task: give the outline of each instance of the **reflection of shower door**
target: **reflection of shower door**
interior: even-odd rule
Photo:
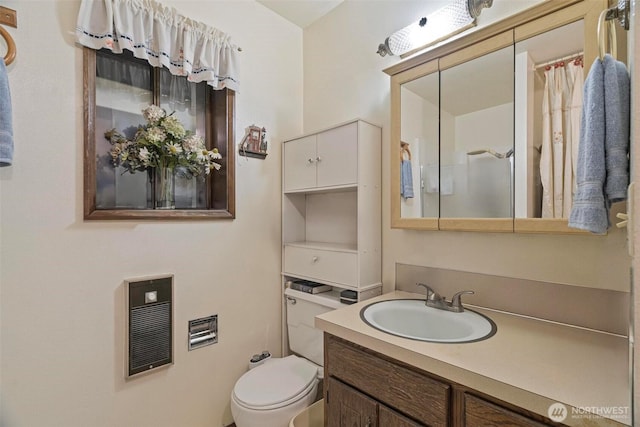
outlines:
[[[501,159],[490,157],[478,157],[473,159],[469,159],[468,168],[467,186],[471,202],[468,211],[469,217],[484,218],[512,218],[513,205],[512,176],[512,157]]]
[[[424,165],[420,163],[420,171],[419,182],[421,198],[421,217],[425,218],[425,211],[426,195],[424,181]]]
[[[419,172],[419,180],[421,200],[421,217],[426,218],[436,218],[440,215],[439,208],[440,184],[439,173],[439,166],[437,163],[431,164],[425,164],[421,162]]]
[[[441,207],[441,216],[451,218],[511,218],[513,211],[513,192],[512,157],[500,159],[490,156],[471,157],[464,163],[441,167],[442,180],[447,178],[449,183],[445,191],[441,187],[440,196],[442,200]]]

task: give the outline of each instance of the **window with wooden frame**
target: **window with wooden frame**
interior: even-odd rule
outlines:
[[[148,219],[235,219],[234,105],[236,93],[231,89],[214,90],[205,82],[197,83],[189,82],[186,77],[173,75],[165,68],[152,67],[146,60],[136,59],[128,50],[119,55],[105,49],[99,51],[84,47],[84,119],[85,123],[84,144],[84,218],[89,220]],[[110,151],[112,147],[104,132],[114,129],[130,139],[140,125],[146,123],[141,111],[152,104],[157,105],[176,116],[187,129],[203,136],[208,150],[216,148],[222,157],[220,169],[202,177],[196,177],[175,173],[175,209],[166,210],[154,209],[154,197],[148,171],[130,173],[113,163]]]

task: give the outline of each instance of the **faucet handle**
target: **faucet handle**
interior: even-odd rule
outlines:
[[[476,293],[473,291],[467,290],[465,291],[461,291],[453,295],[452,299],[451,300],[451,307],[456,311],[460,312],[464,311],[461,299],[462,295],[467,294],[472,294]]]
[[[419,287],[424,287],[427,293],[427,297],[429,297],[430,294],[434,292],[428,285],[421,283],[416,283],[416,286]]]
[[[427,285],[422,283],[417,283],[416,286],[420,287],[424,287],[426,290],[426,299],[427,301],[432,300],[438,300],[442,299],[440,295]]]

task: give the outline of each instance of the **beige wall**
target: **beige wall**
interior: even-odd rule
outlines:
[[[14,114],[15,151],[14,166],[0,170],[1,269],[0,278],[1,366],[0,425],[38,427],[113,426],[220,426],[231,421],[228,406],[232,385],[245,370],[251,355],[264,349],[280,353],[280,146],[277,142],[302,132],[302,31],[254,1],[162,1],[186,15],[227,31],[244,51],[240,54],[241,88],[237,97],[236,142],[240,141],[248,125],[266,126],[270,152],[266,160],[236,158],[237,219],[233,221],[184,222],[82,221],[82,56],[73,34],[79,1],[3,1],[18,12],[18,29],[9,29],[17,44],[17,59],[9,68]],[[123,380],[123,279],[165,273],[175,274],[175,364],[167,370],[129,381]],[[218,344],[189,352],[186,343],[187,320],[218,313],[220,330]]]
[[[306,132],[354,117],[361,117],[383,126],[383,278],[386,291],[394,288],[395,262],[436,267],[619,290],[629,290],[629,259],[626,249],[625,232],[614,228],[607,237],[590,236],[540,235],[390,230],[389,183],[389,78],[382,70],[400,60],[396,57],[379,57],[375,52],[378,44],[394,31],[403,27],[422,12],[425,2],[374,2],[357,1],[344,3],[323,19],[305,30],[304,41],[305,96],[304,123]],[[538,1],[495,0],[492,8],[484,10],[478,21],[480,27],[532,5]],[[441,5],[435,3],[429,3],[433,8]]]

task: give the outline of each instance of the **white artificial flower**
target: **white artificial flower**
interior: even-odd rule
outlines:
[[[215,148],[209,153],[211,153],[210,157],[213,159],[222,159],[222,157],[217,148]]]
[[[183,126],[178,119],[174,116],[168,116],[163,120],[161,124],[165,131],[174,137],[180,139],[185,136],[186,132]]]
[[[151,142],[154,143],[159,143],[165,140],[166,138],[166,134],[162,128],[154,126],[149,128],[146,133],[146,139]]]
[[[151,105],[142,111],[143,115],[148,122],[156,122],[165,116],[166,114],[165,110],[155,105]]]
[[[142,147],[139,151],[138,155],[140,159],[144,165],[148,167],[151,155],[151,154],[147,148],[146,147]]]
[[[221,165],[217,163],[213,162],[212,162],[205,164],[205,173],[208,175],[211,171],[212,169],[219,170],[221,167]]]
[[[205,148],[198,150],[196,154],[197,162],[198,160],[201,164],[202,163],[206,162],[209,158],[209,154],[210,152]]]
[[[175,143],[171,143],[167,145],[167,149],[170,154],[175,155],[182,153],[183,151],[182,147],[179,144]]]
[[[111,150],[111,156],[113,160],[116,160],[120,155],[122,151],[122,149],[121,145],[116,143]]]
[[[185,150],[189,153],[195,153],[205,148],[203,140],[201,136],[194,134],[188,136],[183,140],[182,144]]]

